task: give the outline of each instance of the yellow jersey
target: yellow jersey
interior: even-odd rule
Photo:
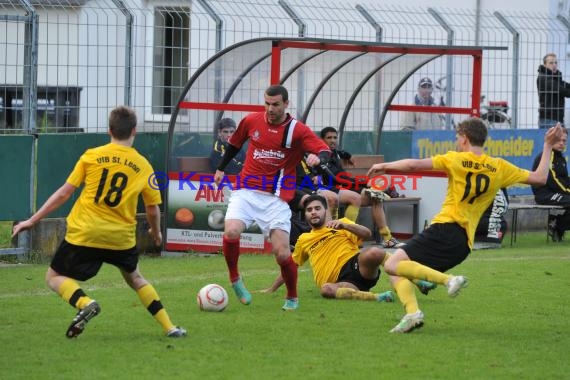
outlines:
[[[447,172],[448,178],[448,184],[446,196],[440,212],[434,216],[432,223],[457,223],[466,231],[469,247],[472,248],[476,228],[482,215],[493,200],[498,190],[516,183],[523,183],[527,181],[530,174],[528,170],[522,169],[501,158],[491,157],[485,154],[477,155],[471,152],[449,152],[445,154],[432,157],[433,168]]]
[[[136,246],[136,213],[139,194],[142,194],[144,205],[157,205],[161,203],[161,197],[160,192],[149,185],[149,179],[154,170],[149,162],[133,148],[113,143],[109,143],[100,147],[89,149],[81,156],[66,182],[76,187],[84,183],[84,187],[67,218],[67,225],[66,240],[70,243],[82,246],[118,250],[130,249]]]
[[[296,264],[302,266],[308,259],[312,268],[314,280],[319,287],[326,283],[336,283],[341,269],[349,259],[358,253],[361,240],[358,236],[346,230],[337,230],[327,227],[323,227],[318,229],[314,229],[309,232],[301,234],[296,244],[292,257]],[[347,224],[353,224],[352,220],[345,218],[339,220]]]

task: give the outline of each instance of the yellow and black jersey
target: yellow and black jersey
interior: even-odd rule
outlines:
[[[432,223],[457,223],[466,230],[469,246],[472,247],[476,228],[482,215],[493,200],[498,190],[516,183],[527,182],[530,171],[518,167],[501,158],[494,158],[484,154],[478,155],[471,152],[449,152],[445,154],[432,157],[433,169],[446,171],[448,178],[448,186],[446,196],[440,212],[433,218]]]
[[[301,234],[296,244],[292,257],[297,265],[303,265],[308,259],[313,272],[314,280],[319,287],[326,283],[336,283],[341,269],[349,259],[358,253],[361,241],[358,236],[346,230],[337,230],[326,227],[318,229],[314,229],[309,232]],[[348,224],[353,224],[352,220],[342,217],[341,222]]]
[[[157,205],[161,203],[161,196],[159,191],[151,187],[149,183],[153,170],[149,162],[133,148],[112,143],[88,150],[81,156],[66,182],[78,188],[84,182],[84,187],[67,218],[67,226],[66,241],[76,245],[117,250],[129,249],[136,245],[135,229],[136,225],[136,213],[139,194],[142,194],[145,205]]]

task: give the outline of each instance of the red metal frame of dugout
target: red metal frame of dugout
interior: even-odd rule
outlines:
[[[394,111],[400,111],[468,114],[472,116],[479,116],[482,79],[482,49],[440,48],[429,48],[365,45],[367,44],[333,43],[328,43],[284,40],[274,42],[272,48],[270,71],[270,84],[279,84],[281,69],[281,50],[288,48],[306,49],[383,53],[433,54],[448,55],[470,55],[474,58],[473,68],[472,99],[471,108],[439,106],[389,105],[388,109]],[[178,104],[180,109],[194,109],[252,112],[259,112],[264,110],[264,106],[247,104],[212,103],[206,102],[191,102],[183,101]]]

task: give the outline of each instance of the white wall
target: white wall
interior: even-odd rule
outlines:
[[[462,9],[476,9],[479,1],[481,9],[494,11],[497,10],[514,11],[512,10],[534,12],[532,11],[544,12],[548,12],[554,5],[560,2],[556,0],[550,0],[550,3],[543,0],[503,0],[499,1],[493,0],[431,0],[427,1],[419,0],[409,0],[405,2],[405,6],[410,7],[438,7]],[[402,6],[402,0],[382,0],[382,5],[393,5]],[[366,0],[362,2],[365,3],[372,1],[378,4],[375,0]]]

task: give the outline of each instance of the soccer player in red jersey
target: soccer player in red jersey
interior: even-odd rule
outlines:
[[[238,270],[239,246],[240,235],[255,222],[271,241],[275,257],[287,288],[286,301],[282,310],[294,310],[298,308],[297,289],[297,267],[291,257],[289,241],[291,211],[287,203],[294,197],[296,178],[296,166],[307,153],[306,163],[311,166],[318,165],[330,157],[330,148],[309,128],[286,112],[289,102],[287,89],[280,85],[272,85],[264,92],[265,112],[252,113],[243,118],[229,141],[229,145],[215,173],[215,181],[218,185],[223,181],[225,167],[239,151],[245,142],[249,140],[244,166],[238,180],[237,189],[232,192],[225,218],[225,225],[223,239],[223,250],[233,288],[241,303],[247,305],[251,303],[251,295],[245,287]]]

